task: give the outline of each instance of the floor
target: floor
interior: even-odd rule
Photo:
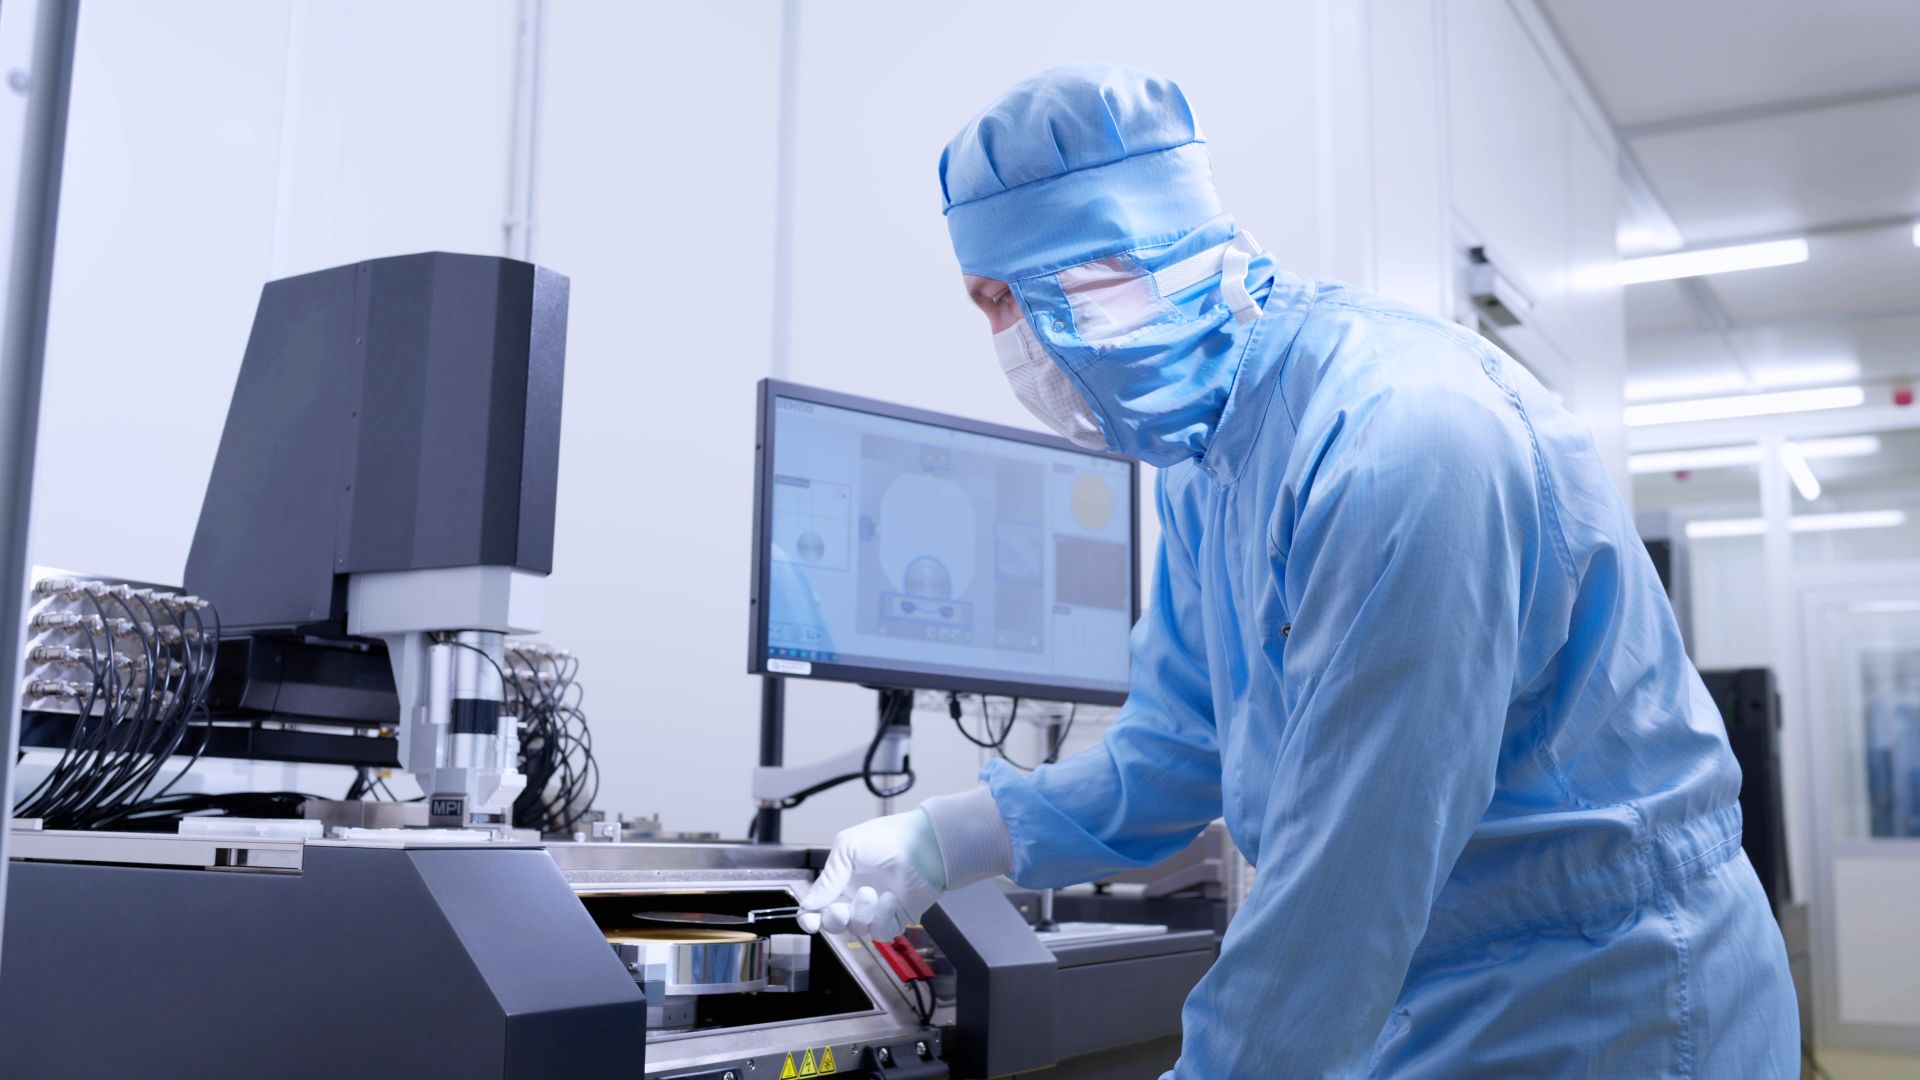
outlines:
[[[1819,1062],[1833,1080],[1920,1080],[1920,1054],[1898,1053],[1884,1053],[1826,1048],[1818,1051]],[[1817,1075],[1803,1066],[1802,1080],[1815,1080]]]

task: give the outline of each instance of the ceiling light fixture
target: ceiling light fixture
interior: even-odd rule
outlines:
[[[1647,452],[1631,455],[1629,459],[1629,473],[1636,475],[1722,468],[1758,463],[1760,450],[1758,444],[1748,444],[1672,451]]]
[[[1721,468],[1757,464],[1760,458],[1760,448],[1757,443],[1670,451],[1644,452],[1629,457],[1629,472],[1635,475]],[[1858,435],[1800,441],[1794,444],[1806,460],[1875,456],[1881,451],[1880,438],[1874,435]]]
[[[1622,410],[1627,426],[1642,426],[1738,418],[1858,406],[1866,402],[1865,390],[1858,385],[1789,391],[1781,391],[1683,401],[1631,405]]]
[[[1808,242],[1803,238],[1786,239],[1701,249],[1623,260],[1618,265],[1617,272],[1619,283],[1626,285],[1795,264],[1807,261],[1809,254]]]
[[[1789,521],[1790,530],[1795,533],[1837,531],[1903,526],[1907,520],[1906,512],[1899,510],[1879,510],[1793,516]],[[1695,520],[1688,523],[1686,529],[1688,539],[1708,539],[1764,535],[1766,530],[1765,519],[1757,518]]]
[[[1848,606],[1847,612],[1857,614],[1889,614],[1920,613],[1920,600],[1872,600],[1853,603]]]
[[[1822,490],[1820,482],[1800,448],[1792,442],[1783,442],[1780,449],[1780,458],[1785,471],[1802,498],[1810,502],[1819,499]]]
[[[1856,435],[1798,441],[1794,443],[1808,460],[1836,458],[1868,457],[1880,454],[1882,447],[1880,439],[1877,435]]]

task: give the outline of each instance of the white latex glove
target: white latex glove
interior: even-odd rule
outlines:
[[[850,931],[858,936],[889,940],[904,932],[905,924],[918,921],[946,890],[947,876],[934,826],[925,811],[916,810],[874,819],[840,832],[835,839],[823,872],[800,902],[799,926],[810,933]]]

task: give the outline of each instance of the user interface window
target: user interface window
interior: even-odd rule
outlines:
[[[770,658],[1003,679],[1123,692],[1127,681],[1132,577],[1130,469],[1123,461],[784,397],[775,397],[767,641]]]

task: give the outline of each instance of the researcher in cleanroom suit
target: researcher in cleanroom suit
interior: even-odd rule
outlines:
[[[953,248],[1016,395],[1062,436],[1158,465],[1162,539],[1147,612],[1133,634],[1130,697],[1100,745],[1027,775],[994,762],[977,789],[845,830],[804,904],[808,926],[889,933],[953,888],[1002,873],[1031,888],[1066,885],[1157,862],[1221,816],[1257,874],[1213,965],[1186,1002],[1177,1077],[1795,1077],[1799,1061],[1796,1011],[1782,939],[1741,845],[1740,772],[1631,520],[1583,425],[1498,348],[1463,328],[1341,284],[1289,274],[1220,208],[1202,135],[1183,92],[1170,80],[1120,66],[1076,65],[1047,70],[1007,91],[950,141],[938,171]]]

